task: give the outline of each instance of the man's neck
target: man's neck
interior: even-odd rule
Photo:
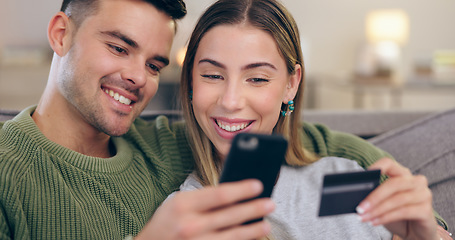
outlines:
[[[113,156],[115,153],[115,149],[109,144],[110,140],[110,136],[98,130],[88,123],[80,116],[75,116],[73,109],[67,106],[63,106],[66,101],[62,99],[55,99],[61,96],[50,96],[45,93],[32,116],[33,119],[42,133],[50,140],[62,146],[85,155],[105,158]]]

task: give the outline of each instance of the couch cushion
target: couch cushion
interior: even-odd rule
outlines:
[[[404,110],[386,110],[382,111],[364,110],[303,110],[303,120],[307,122],[320,123],[330,127],[331,129],[354,134],[363,138],[370,138],[407,124],[428,115],[434,113],[430,111]]]
[[[19,111],[15,110],[10,110],[0,109],[0,122],[1,122],[11,119],[19,113]]]
[[[449,225],[449,229],[455,229],[455,142],[455,109],[451,109],[440,113],[428,116],[402,127],[396,129],[371,139],[370,142],[391,154],[398,161],[405,166],[411,169],[414,174],[423,174],[428,178],[429,184],[434,196],[434,209],[445,219]]]

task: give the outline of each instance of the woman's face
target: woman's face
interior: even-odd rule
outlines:
[[[247,25],[221,25],[209,30],[201,40],[194,61],[192,77],[192,86],[193,92],[192,103],[196,120],[223,158],[228,153],[233,137],[239,132],[250,132],[270,134],[275,126],[278,120],[282,103],[286,103],[294,98],[300,81],[301,71],[300,65],[296,65],[296,72],[292,75],[288,74],[285,62],[279,51],[274,38],[266,32]]]

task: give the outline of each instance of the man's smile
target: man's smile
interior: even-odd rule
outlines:
[[[130,99],[124,96],[119,94],[119,93],[112,91],[114,90],[103,89],[105,93],[112,97],[115,100],[125,105],[127,105],[129,106],[133,101]]]

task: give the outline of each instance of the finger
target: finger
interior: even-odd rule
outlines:
[[[425,176],[421,175],[415,176],[411,176],[397,177],[391,178],[386,181],[369,194],[359,205],[357,210],[361,214],[368,212],[372,209],[375,208],[383,202],[388,201],[393,198],[394,195],[399,195],[400,193],[411,194],[415,192],[416,195],[421,194],[427,198],[429,193],[431,199],[431,192],[428,188],[428,182]],[[393,203],[400,205],[404,204],[405,202],[400,203]],[[408,200],[407,196],[404,200]]]
[[[240,203],[219,209],[215,211],[211,211],[204,220],[208,222],[201,222],[202,226],[209,226],[213,228],[218,229],[229,227],[235,225],[239,225],[245,222],[261,218],[272,212],[275,208],[274,203],[269,199],[264,198]]]
[[[386,214],[371,221],[372,225],[376,226],[379,225],[383,225],[390,231],[401,236],[404,239],[436,239],[436,228],[437,224],[432,212],[431,204],[429,204],[425,207],[419,206],[414,206],[410,207],[402,208],[396,211]]]
[[[405,191],[397,192],[389,197],[378,203],[372,204],[371,210],[366,214],[361,215],[363,220],[367,221],[390,212],[395,211],[398,209],[403,208],[414,205],[425,206],[431,206],[432,202],[432,194],[430,190],[426,187],[419,187],[421,188],[416,188]],[[401,216],[404,218],[407,216]]]
[[[175,223],[175,231],[179,236],[190,237],[204,235],[212,232],[216,232],[236,226],[248,221],[260,218],[270,213],[275,209],[272,200],[263,198],[265,199],[260,199],[252,200],[247,202],[239,203],[220,208],[190,216],[191,217]]]
[[[368,169],[381,169],[381,173],[386,175],[390,177],[399,176],[407,176],[412,175],[411,171],[407,168],[399,164],[399,163],[392,159],[388,158],[382,158],[370,166]]]
[[[205,237],[198,238],[198,240],[214,240],[212,239],[221,240],[230,240],[232,239],[241,240],[258,239],[266,236],[270,233],[271,229],[270,223],[265,221],[258,222],[246,225],[238,225],[234,227],[221,230],[221,231],[211,233],[204,236]]]
[[[394,211],[390,211],[382,215],[372,219],[370,222],[375,226],[379,225],[383,225],[405,220],[408,221],[426,221],[427,219],[431,219],[433,224],[434,218],[432,208],[430,204],[426,205],[419,204],[417,205],[411,205],[404,207],[395,209]]]
[[[208,187],[199,190],[186,192],[181,192],[177,193],[175,197],[180,198],[185,201],[184,207],[193,211],[207,211],[216,208],[218,208],[229,205],[258,196],[263,190],[262,183],[257,180],[250,179],[237,182],[227,183],[223,183],[216,187]]]
[[[442,237],[441,238],[441,239],[448,240],[452,240],[452,233],[451,233],[447,231],[442,227],[438,225],[437,228],[438,236]]]

